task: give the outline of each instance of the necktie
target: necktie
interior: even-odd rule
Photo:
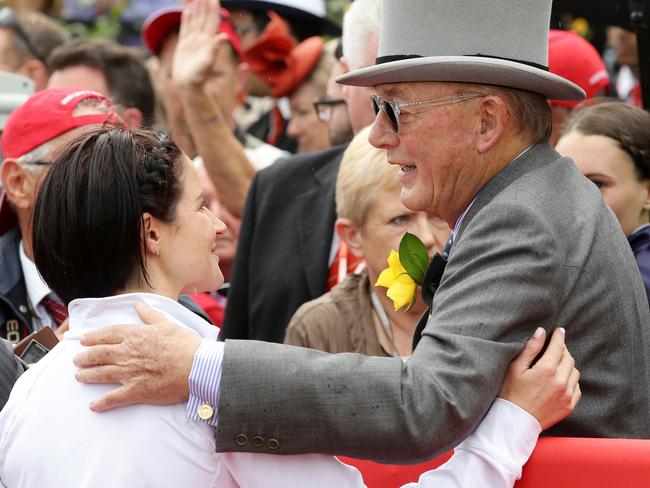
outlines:
[[[425,273],[422,285],[422,295],[423,299],[428,306],[428,308],[421,318],[416,327],[413,339],[413,350],[415,349],[421,337],[423,331],[429,318],[433,298],[442,278],[453,242],[453,233],[448,240],[442,252],[435,255],[432,259]]]
[[[53,320],[55,324],[56,328],[58,328],[64,320],[68,318],[68,313],[67,308],[58,301],[52,298],[52,295],[49,295],[44,298],[40,302],[45,308]]]

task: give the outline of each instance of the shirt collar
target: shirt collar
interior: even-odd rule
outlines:
[[[163,296],[149,293],[130,293],[101,298],[85,298],[72,300],[68,307],[70,319],[69,332],[66,333],[66,338],[75,339],[79,338],[82,334],[99,329],[112,324],[138,324],[142,323],[134,307],[136,302],[141,301],[165,315],[170,320],[178,325],[196,331],[201,337],[216,340],[220,329],[207,322],[175,301]]]
[[[52,293],[52,292],[39,273],[34,262],[25,255],[23,240],[20,241],[19,248],[19,255],[27,292],[29,300],[33,307],[35,307],[40,303],[42,299]]]

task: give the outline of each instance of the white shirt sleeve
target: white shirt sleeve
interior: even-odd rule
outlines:
[[[497,399],[477,429],[455,449],[455,453],[449,461],[438,468],[424,473],[417,483],[409,483],[401,488],[476,488],[488,486],[492,488],[511,488],[516,480],[520,478],[523,465],[527,462],[535,447],[541,428],[537,420],[527,412],[507,400]]]
[[[242,453],[221,453],[222,460],[229,473],[240,488],[256,488],[260,487],[269,488],[358,488],[365,487],[361,474],[356,468],[343,463],[333,456],[317,454],[295,455],[281,455]]]

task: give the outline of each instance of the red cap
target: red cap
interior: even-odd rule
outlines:
[[[67,87],[47,89],[40,91],[31,96],[26,102],[11,113],[6,122],[2,136],[2,150],[4,158],[17,158],[29,152],[39,146],[72,129],[83,126],[97,124],[102,124],[113,119],[117,120],[110,101],[103,95],[97,92],[76,88]],[[111,109],[109,113],[74,116],[74,112],[79,102],[87,99],[99,99],[106,102]]]
[[[181,22],[181,15],[185,7],[182,5],[175,5],[160,9],[151,14],[144,22],[141,35],[144,44],[154,55],[158,55],[162,47],[162,43],[169,34],[174,30],[178,30]],[[229,12],[221,7],[220,11],[221,19],[218,32],[225,34],[238,57],[242,60],[242,52],[239,38],[231,21]]]
[[[586,98],[592,98],[598,95],[603,90],[607,91],[610,84],[609,76],[603,60],[595,48],[586,40],[574,32],[570,31],[552,30],[549,33],[549,42],[548,59],[550,72],[567,79],[580,86],[586,93]],[[581,101],[552,100],[551,103],[572,108]]]

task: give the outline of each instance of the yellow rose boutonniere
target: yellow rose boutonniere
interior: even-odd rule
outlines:
[[[407,313],[415,303],[416,298],[417,286],[421,285],[429,262],[429,257],[425,246],[414,234],[406,233],[400,242],[399,253],[392,249],[388,258],[388,267],[380,274],[375,285],[388,288],[387,295],[393,302],[396,311],[407,305]]]

